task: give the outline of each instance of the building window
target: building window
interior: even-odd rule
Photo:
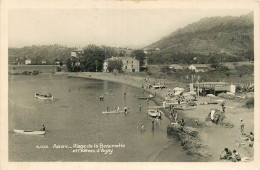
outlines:
[[[125,66],[125,69],[127,69],[127,66]]]
[[[133,65],[133,60],[132,63]]]
[[[132,67],[133,69],[133,64]]]

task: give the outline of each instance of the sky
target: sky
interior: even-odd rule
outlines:
[[[8,14],[8,43],[9,47],[21,47],[33,45],[43,45],[58,44],[70,47],[82,47],[90,44],[103,45],[117,47],[141,48],[157,41],[173,32],[179,28],[182,28],[194,22],[198,21],[202,18],[214,16],[238,16],[252,12],[246,9],[201,10],[181,9],[9,9]]]

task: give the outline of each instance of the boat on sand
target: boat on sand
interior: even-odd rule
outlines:
[[[115,113],[125,113],[125,111],[103,111],[102,113],[104,114]]]
[[[178,105],[180,106],[175,106],[174,109],[177,110],[191,110],[196,109],[196,107],[192,107],[183,105]]]
[[[14,132],[17,133],[23,134],[34,135],[44,135],[45,133],[45,131],[40,131],[26,130],[20,130],[14,129]]]
[[[140,99],[146,99],[144,100],[149,99],[155,98],[154,97],[154,96],[150,94],[149,96],[141,96],[137,98]]]

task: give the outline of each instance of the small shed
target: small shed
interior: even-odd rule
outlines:
[[[210,69],[209,68],[207,65],[203,64],[193,64],[188,67],[190,70],[194,70],[196,72],[206,72]]]

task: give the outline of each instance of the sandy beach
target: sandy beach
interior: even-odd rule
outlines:
[[[250,143],[239,137],[246,137],[241,135],[240,128],[240,120],[243,119],[245,126],[245,131],[244,131],[247,135],[254,130],[254,110],[242,107],[245,101],[245,100],[237,101],[239,100],[226,100],[226,112],[225,110],[226,121],[230,122],[234,126],[230,129],[220,125],[216,125],[209,121],[204,121],[211,109],[217,109],[221,110],[221,106],[219,104],[205,105],[199,105],[199,103],[206,102],[223,100],[223,98],[217,97],[213,99],[208,97],[197,97],[197,104],[196,109],[192,110],[182,111],[178,111],[178,117],[180,121],[183,117],[186,123],[185,127],[186,126],[196,130],[201,134],[198,141],[202,147],[200,148],[192,148],[193,152],[197,152],[201,154],[205,158],[198,158],[198,161],[225,161],[219,159],[220,155],[224,148],[228,148],[233,151],[233,150],[237,150],[240,154],[242,158],[245,158],[249,161],[253,161],[254,152],[254,148],[249,146]],[[161,101],[162,102],[167,94],[175,87],[183,87],[186,92],[185,84],[178,82],[174,82],[162,79],[157,79],[146,77],[128,74],[98,73],[83,72],[79,73],[68,73],[68,76],[95,79],[104,80],[127,84],[127,85],[139,88],[143,85],[144,87],[143,89],[152,94],[156,94],[154,100],[159,104],[157,105],[162,105]],[[150,84],[152,85],[160,83],[166,83],[167,88],[160,90],[149,89],[146,87]],[[170,114],[168,109],[163,109],[164,115],[170,119]],[[196,125],[196,120],[199,120],[199,125]],[[246,95],[254,95],[253,94],[243,94]],[[186,150],[187,154],[190,152]]]

